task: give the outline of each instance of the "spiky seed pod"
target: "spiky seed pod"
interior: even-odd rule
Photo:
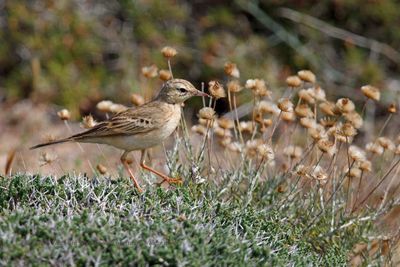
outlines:
[[[358,167],[364,172],[370,172],[372,169],[372,163],[368,160],[362,160],[358,162]]]
[[[295,146],[291,145],[283,149],[284,156],[285,155],[293,159],[297,159],[301,158],[301,157],[303,153],[303,149],[299,146]]]
[[[64,121],[66,121],[70,119],[71,117],[70,113],[67,109],[63,109],[59,111],[58,110],[57,114],[60,119]]]
[[[284,121],[288,122],[292,122],[296,120],[296,117],[294,112],[282,112],[281,115],[281,119]]]
[[[226,93],[222,85],[217,81],[210,81],[208,85],[209,85],[209,88],[208,88],[211,95],[213,97],[217,99],[221,98],[225,98],[226,97]]]
[[[202,119],[209,120],[211,120],[215,118],[215,110],[210,107],[202,107],[204,108],[200,109],[199,113],[199,117]]]
[[[377,137],[377,142],[386,150],[394,151],[395,149],[395,145],[389,138],[385,137],[379,137],[378,139]]]
[[[366,144],[366,150],[371,153],[378,155],[382,155],[384,151],[384,149],[379,143],[375,142],[371,142]]]
[[[230,76],[235,78],[239,78],[240,76],[240,74],[239,69],[238,69],[236,64],[231,62],[227,62],[224,66],[224,70],[226,74]]]
[[[159,71],[159,78],[164,81],[167,81],[171,79],[172,77],[172,75],[170,71],[169,70],[165,70],[163,69]]]
[[[336,101],[336,106],[342,113],[346,113],[353,112],[355,110],[355,106],[354,104],[350,99],[346,98],[341,98]]]
[[[316,77],[314,73],[309,70],[300,70],[297,74],[300,79],[306,82],[313,83],[317,82],[316,81]]]
[[[388,108],[388,112],[393,114],[397,112],[397,109],[396,104],[392,103]]]
[[[314,117],[314,114],[310,107],[309,108],[308,104],[299,104],[295,109],[295,114],[300,117],[306,117],[310,118]]]
[[[177,55],[177,50],[175,48],[168,46],[166,46],[161,49],[161,51],[162,55],[166,58],[168,58],[168,59],[173,57]]]
[[[153,64],[153,65],[143,67],[141,70],[144,77],[145,76],[147,78],[153,78],[157,76],[158,74],[158,70],[157,66]]]
[[[302,81],[301,80],[297,75],[292,75],[294,76],[290,76],[286,78],[286,83],[289,87],[294,88],[300,87],[302,85]]]
[[[207,133],[207,128],[200,124],[198,125],[193,125],[191,129],[194,132],[200,135],[205,136]]]
[[[349,148],[349,155],[351,159],[357,162],[362,162],[360,161],[366,160],[366,155],[365,151],[358,147],[354,145],[351,145]]]
[[[328,154],[329,156],[333,156],[336,152],[336,147],[334,143],[327,139],[322,139],[318,141],[317,145],[319,149],[323,152]]]
[[[377,88],[373,86],[369,85],[364,85],[366,86],[362,86],[361,89],[362,93],[368,98],[373,100],[378,101],[380,100],[380,90]]]
[[[298,92],[298,97],[302,100],[303,100],[312,105],[315,104],[315,100],[313,94],[312,96],[312,92],[305,89],[303,89]]]
[[[257,146],[257,152],[258,156],[266,160],[267,161],[274,160],[275,156],[272,147],[266,144],[262,144]]]
[[[102,101],[101,101],[96,105],[97,109],[103,112],[111,112],[111,110],[110,109],[113,104],[113,102],[108,100],[104,100]]]
[[[115,113],[119,113],[127,110],[129,108],[121,104],[112,104],[110,107],[110,112]]]
[[[308,129],[312,128],[316,128],[316,124],[317,125],[314,119],[312,119],[304,117],[300,119],[300,125],[302,125],[304,127]]]
[[[131,103],[136,106],[140,106],[144,104],[144,99],[141,95],[134,93],[132,95],[131,93],[130,99]]]
[[[269,101],[263,100],[259,102],[254,109],[256,113],[257,113],[266,114],[264,113],[276,115],[279,114],[280,111],[276,104]]]
[[[227,88],[230,92],[235,93],[241,92],[240,91],[244,88],[240,85],[239,81],[235,80],[234,80],[227,82]]]
[[[105,175],[107,172],[107,168],[103,165],[102,164],[98,164],[96,167],[96,168],[101,175]]]
[[[292,112],[293,110],[293,106],[294,106],[292,102],[287,98],[282,98],[278,100],[278,107],[281,111],[286,112]]]
[[[226,118],[222,118],[218,119],[218,124],[221,128],[226,129],[232,129],[234,126],[234,121],[230,119]]]
[[[86,129],[89,129],[94,127],[97,123],[91,115],[90,115],[83,117],[82,121],[81,126],[82,127]]]
[[[343,114],[344,118],[350,123],[351,123],[354,128],[359,129],[361,128],[363,124],[363,120],[361,116],[356,112],[354,111],[355,112],[351,112]]]
[[[332,116],[338,115],[338,111],[336,106],[335,103],[328,101],[326,101],[319,104],[319,107],[322,112],[327,115]]]

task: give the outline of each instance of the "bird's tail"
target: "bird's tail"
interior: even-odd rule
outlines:
[[[57,144],[67,142],[72,140],[69,138],[64,138],[66,139],[62,139],[48,142],[39,144],[29,148],[32,149],[30,150],[36,149],[38,148],[47,146]]]

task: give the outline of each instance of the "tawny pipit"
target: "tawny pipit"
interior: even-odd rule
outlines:
[[[129,108],[128,110],[118,113],[110,119],[99,123],[92,128],[84,132],[71,136],[67,138],[36,145],[32,149],[50,145],[72,141],[78,142],[106,144],[124,150],[121,160],[122,164],[128,172],[136,188],[140,191],[142,190],[129,167],[127,160],[127,156],[130,151],[141,150],[141,155],[140,166],[145,169],[150,171],[159,176],[165,181],[171,183],[178,183],[182,180],[171,178],[145,165],[146,149],[158,145],[165,139],[172,134],[178,125],[181,117],[181,104],[186,100],[194,96],[209,96],[198,90],[188,81],[181,79],[173,79],[166,82],[163,86],[158,96],[152,101],[139,107]]]

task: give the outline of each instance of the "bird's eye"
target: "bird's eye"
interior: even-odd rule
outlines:
[[[188,91],[184,88],[178,88],[178,90],[182,93],[184,93]]]

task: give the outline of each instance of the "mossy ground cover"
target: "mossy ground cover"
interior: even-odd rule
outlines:
[[[218,185],[196,185],[192,184],[168,190],[155,187],[140,195],[136,192],[128,180],[91,179],[83,176],[65,176],[60,178],[17,175],[0,179],[0,265],[14,264],[47,265],[139,265],[156,264],[170,266],[272,265],[293,265],[336,266],[345,265],[348,253],[354,243],[360,240],[355,236],[362,226],[358,226],[323,241],[314,242],[308,238],[324,230],[325,225],[319,225],[311,235],[304,235],[305,222],[293,219],[296,212],[291,208],[279,212],[271,203],[274,197],[264,195],[266,183],[254,191],[251,202],[239,195],[233,198],[221,197]],[[302,207],[298,206],[297,213],[304,214]]]

